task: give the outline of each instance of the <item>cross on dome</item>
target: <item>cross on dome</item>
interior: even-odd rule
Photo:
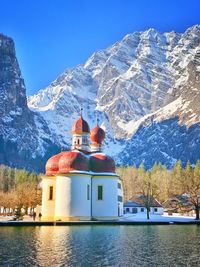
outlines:
[[[83,109],[81,106],[80,113],[81,118],[82,117]]]
[[[88,124],[86,120],[83,119],[82,112],[83,109],[81,107],[80,117],[74,124],[72,128],[72,132],[75,134],[90,133],[90,129]]]

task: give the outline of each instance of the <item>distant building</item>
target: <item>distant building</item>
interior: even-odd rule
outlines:
[[[124,203],[124,214],[127,213],[146,213],[146,209],[143,203],[143,200],[144,196],[142,195],[135,195],[128,201]],[[163,207],[157,200],[153,198],[151,202],[152,202],[152,204],[150,208],[150,214],[155,214],[162,215],[164,211]]]
[[[42,208],[42,220],[61,220],[65,221],[78,220],[113,220],[118,218],[123,215],[123,198],[122,183],[120,178],[115,171],[115,163],[113,159],[102,152],[103,142],[105,135],[104,130],[97,125],[91,132],[88,123],[81,117],[74,123],[72,130],[72,147],[71,151],[63,151],[49,159],[46,164],[46,173],[43,177]]]
[[[196,212],[194,210],[194,206],[190,201],[190,196],[187,194],[184,194],[180,195],[175,195],[171,197],[166,201],[163,204],[164,210],[170,215],[172,215],[174,213],[181,213],[185,214],[192,215]]]

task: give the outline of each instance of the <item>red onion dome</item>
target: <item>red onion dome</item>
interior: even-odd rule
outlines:
[[[62,153],[66,153],[64,152],[62,152],[58,154],[53,156],[50,158],[48,160],[45,167],[46,171],[46,175],[48,176],[56,174],[59,170],[59,166],[58,165],[60,157],[64,154]]]
[[[87,157],[82,153],[78,151],[68,151],[70,152],[65,152],[62,156],[59,161],[59,172],[61,173],[65,173],[76,170],[85,171],[89,171],[89,161]]]
[[[90,133],[90,129],[88,124],[82,117],[82,115],[74,124],[72,128],[72,132],[76,134],[89,133]]]
[[[90,136],[91,140],[93,143],[102,144],[102,143],[105,138],[105,133],[103,129],[99,127],[99,125],[96,126],[96,127],[91,130],[91,134]]]
[[[114,173],[115,171],[115,164],[114,160],[110,157],[102,153],[97,154],[91,155],[90,160],[90,171],[95,172],[103,172]]]

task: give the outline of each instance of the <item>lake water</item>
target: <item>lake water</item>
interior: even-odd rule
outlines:
[[[71,266],[96,266],[153,266],[200,266],[200,227],[196,225],[185,225],[180,226],[176,225],[162,226],[137,226],[60,226],[22,227],[0,227],[0,266]]]

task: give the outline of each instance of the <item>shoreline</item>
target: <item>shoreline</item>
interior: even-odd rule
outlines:
[[[9,221],[0,221],[0,227],[3,226],[74,226],[79,225],[77,226],[90,225],[117,225],[115,226],[124,225],[200,225],[200,220],[196,221],[189,221],[185,222],[181,221],[175,221],[171,220],[173,221],[148,221],[150,222],[144,221],[40,221],[42,222],[36,221]]]

